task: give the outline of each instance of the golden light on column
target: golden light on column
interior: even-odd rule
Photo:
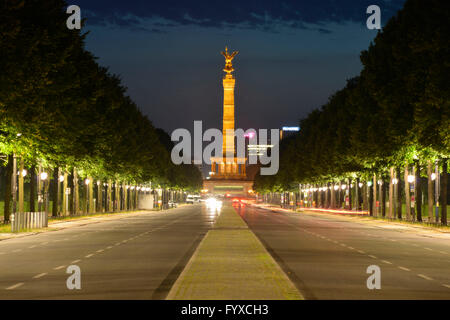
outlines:
[[[224,52],[220,52],[225,58],[225,66],[223,70],[226,74],[222,80],[224,89],[223,112],[223,156],[212,159],[211,171],[213,172],[214,178],[221,179],[226,179],[231,178],[236,179],[245,178],[245,159],[239,159],[243,162],[238,164],[238,158],[236,158],[235,146],[234,142],[235,138],[234,133],[235,126],[234,103],[234,97],[235,79],[232,73],[234,69],[232,65],[232,61],[238,52],[229,53],[227,47],[226,47]],[[238,170],[240,166],[242,170]]]

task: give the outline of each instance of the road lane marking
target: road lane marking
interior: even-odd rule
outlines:
[[[23,285],[25,283],[21,282],[19,283],[18,283],[9,287],[6,288],[6,290],[12,290],[17,288]]]
[[[438,252],[442,254],[447,254],[447,252],[441,251]]]
[[[105,249],[109,249],[113,248],[113,246],[109,246]]]
[[[446,284],[442,284],[442,286],[443,286],[450,289],[450,285]]]
[[[377,259],[377,257],[373,255],[367,255],[370,257],[374,259]]]
[[[357,250],[357,252],[361,254],[365,254],[365,251],[361,250]]]
[[[425,275],[421,274],[418,274],[416,275],[424,279],[432,281],[430,280],[434,280],[433,279]]]
[[[34,276],[33,279],[37,279],[42,277],[48,274],[49,273],[41,273],[39,274]]]
[[[93,256],[95,254],[89,254],[85,256],[85,258],[89,258]]]
[[[348,246],[348,249],[352,250],[356,250],[352,247]]]
[[[37,245],[33,245],[27,248],[31,249],[37,247],[35,246]]]
[[[385,260],[381,260],[383,263],[388,264],[393,264],[389,261]]]
[[[100,253],[104,251],[104,249],[100,249],[95,252]]]
[[[78,259],[71,262],[71,264],[73,264],[77,263],[81,261],[82,260]]]
[[[405,267],[399,266],[397,267],[400,269],[406,271],[411,271],[411,270]]]
[[[63,265],[53,268],[53,270],[57,270],[61,269],[65,267],[65,265]]]
[[[425,250],[434,251],[433,249],[426,247],[424,247]]]

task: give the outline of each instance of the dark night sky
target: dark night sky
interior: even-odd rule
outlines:
[[[81,7],[82,17],[87,19],[84,31],[90,30],[87,40],[87,48],[98,57],[100,63],[121,76],[130,96],[149,117],[156,127],[161,127],[169,132],[177,128],[191,128],[194,120],[204,120],[204,129],[212,127],[221,128],[222,102],[222,80],[224,59],[220,53],[227,44],[229,50],[240,52],[233,61],[236,79],[235,103],[237,128],[278,128],[284,125],[295,125],[313,109],[325,103],[331,94],[345,85],[346,80],[358,74],[362,67],[359,58],[359,52],[367,47],[378,31],[366,29],[366,7],[372,4],[380,5],[383,24],[402,7],[404,0],[353,1],[345,0],[287,1],[245,1],[241,0],[213,1],[160,1],[68,0],[69,4],[76,4]]]

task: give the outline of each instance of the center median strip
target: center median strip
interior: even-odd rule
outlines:
[[[293,284],[241,218],[231,206],[224,206],[221,213],[214,226],[206,235],[167,296],[168,300],[242,300],[246,299],[255,300],[302,300],[302,296]]]

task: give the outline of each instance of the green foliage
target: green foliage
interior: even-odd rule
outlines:
[[[45,167],[77,168],[81,177],[90,176],[100,179],[107,179],[140,183],[151,181],[155,185],[162,185],[172,188],[197,189],[201,188],[201,175],[198,169],[192,166],[175,167],[170,160],[170,151],[167,147],[167,137],[154,127],[151,122],[128,96],[118,76],[110,74],[107,69],[98,65],[94,56],[84,48],[84,35],[78,31],[66,29],[66,2],[59,0],[31,1],[8,0],[0,2],[0,78],[0,153],[7,154],[15,153],[24,158],[27,164],[39,163]]]
[[[450,16],[450,2],[412,0],[408,0],[401,11],[387,23],[383,30],[378,34],[369,48],[361,53],[363,69],[360,75],[348,81],[346,87],[336,92],[322,108],[315,110],[300,122],[301,132],[290,142],[281,141],[280,150],[280,168],[276,176],[256,176],[254,189],[261,193],[279,190],[288,190],[299,183],[311,184],[328,182],[345,178],[358,176],[364,180],[376,172],[385,172],[390,166],[403,166],[418,158],[422,164],[440,157],[447,158],[450,154],[450,91],[448,85],[448,76],[450,72],[450,49],[449,42],[450,26],[447,22]]]

